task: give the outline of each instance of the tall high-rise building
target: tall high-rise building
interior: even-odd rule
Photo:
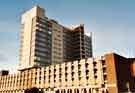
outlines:
[[[39,7],[40,6],[34,6],[33,8],[23,14],[21,18],[21,39],[20,58],[19,68],[20,70],[22,69],[29,68],[37,66],[45,66],[51,64],[59,63],[72,60],[79,60],[83,58],[92,57],[92,42],[91,37],[86,36],[84,30],[84,25],[81,25],[73,29],[67,28],[63,26],[56,21],[52,19],[48,19],[45,15],[45,11],[44,9]]]
[[[19,69],[22,69],[31,67],[39,65],[45,65],[50,64],[51,60],[51,28],[47,19],[44,14],[44,9],[41,8],[37,6],[35,6],[30,10],[26,12],[22,15],[21,24],[21,43],[20,54],[20,58]]]
[[[84,26],[82,23],[81,25],[73,29],[70,29],[63,27],[64,31],[63,29],[63,59],[64,61],[79,60],[85,58],[92,57],[92,37],[85,34],[84,30]]]

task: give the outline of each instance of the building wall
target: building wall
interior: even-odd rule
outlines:
[[[110,93],[135,92],[135,78],[132,71],[133,70],[133,66],[134,60],[132,59],[125,58],[116,54],[112,53],[108,54],[94,58],[83,59],[79,61],[75,61],[63,62],[64,63],[50,65],[46,67],[42,67],[40,68],[38,67],[22,70],[18,73],[14,74],[0,76],[0,93],[23,93],[23,91],[35,87],[43,91],[52,91],[56,93],[72,93],[67,91],[71,91],[75,93],[81,93],[82,90],[85,93],[104,93]]]
[[[72,29],[66,28],[58,23],[57,21],[50,19],[47,18],[44,14],[44,9],[40,8],[39,6],[35,6],[30,10],[26,12],[22,15],[21,24],[21,37],[20,56],[18,69],[23,70],[21,69],[29,68],[35,66],[45,66],[49,64],[54,64],[63,62],[68,61],[74,60],[78,60],[89,57],[92,57],[92,52],[92,48],[93,47],[89,46],[91,42],[87,42],[88,44],[85,43],[84,29],[84,25],[81,25]],[[91,38],[87,38],[87,41],[91,41]],[[88,49],[88,51],[90,50],[91,52],[87,52]],[[84,46],[88,45],[87,46],[87,47]]]
[[[52,63],[54,63],[54,64],[63,62],[63,33],[62,26],[57,23],[56,21],[52,20],[51,19],[52,29]]]
[[[84,35],[84,41],[85,53],[85,58],[93,57],[92,48],[92,35],[91,33],[88,37],[88,35]]]
[[[30,67],[34,65],[34,61],[31,59],[35,59],[33,57],[35,56],[33,55],[32,54],[34,50],[34,48],[33,50],[34,46],[32,44],[34,40],[32,40],[36,38],[36,37],[33,30],[36,26],[33,25],[37,23],[36,22],[34,19],[37,17],[42,17],[40,18],[44,17],[44,10],[41,8],[37,6],[34,7],[30,10],[24,13],[21,18],[21,37],[20,52],[20,57],[19,62],[20,60],[19,67],[17,68],[21,69]]]
[[[129,58],[125,58],[119,55],[116,55],[115,53],[115,62],[117,63],[116,67],[117,71],[116,70],[117,73],[118,87],[119,92],[124,92],[122,91],[126,92],[124,91],[131,92],[135,92],[135,77],[133,76],[132,75],[132,67],[131,67],[133,63],[133,62],[134,61]]]
[[[84,59],[79,61],[69,62],[59,64],[51,65],[46,67],[38,68],[25,69],[24,71],[20,71],[19,73],[7,75],[5,76],[0,76],[0,93],[22,93],[24,90],[29,89],[35,87],[46,91],[48,90],[52,90],[56,92],[57,93],[56,91],[70,91],[68,90],[77,91],[90,91],[92,92],[90,93],[95,93],[91,91],[100,91],[99,93],[101,93],[103,90],[106,91],[106,87],[102,87],[102,82],[104,82],[104,80],[101,80],[102,76],[102,69],[101,71],[102,65],[101,66],[102,61],[100,58],[100,60],[91,58],[87,59]],[[96,68],[97,73],[93,72],[95,71]],[[96,65],[96,66],[94,65],[95,63]],[[95,76],[96,74],[96,78]],[[80,93],[82,92],[78,92]],[[88,93],[90,92],[86,92]]]
[[[117,79],[116,65],[115,62],[114,54],[107,54],[105,58],[106,62],[106,66],[107,66],[106,70],[107,76],[107,84],[109,93],[118,93]],[[110,85],[110,86],[109,87],[109,85]]]
[[[131,75],[130,84],[131,88],[130,89],[134,91],[135,91],[135,59],[134,57],[131,61],[131,67],[130,65],[131,69]]]
[[[50,26],[49,25],[50,23],[47,18],[46,18],[37,17],[33,19],[34,23],[33,25],[32,40],[32,49],[33,49],[31,53],[32,57],[31,58],[32,62],[33,60],[35,64],[36,62],[36,65],[40,65],[44,66],[50,64],[51,62],[51,54],[52,42],[52,38],[51,40],[52,36],[52,31]]]
[[[65,63],[65,61],[78,60],[86,58],[92,57],[92,38],[85,35],[84,33],[85,33],[84,29],[84,25],[80,25],[74,28],[75,29],[70,29],[63,27],[63,55],[64,53],[63,59]]]
[[[63,60],[64,62],[71,61],[73,59],[73,55],[72,54],[74,53],[72,53],[74,50],[73,46],[74,47],[73,43],[74,41],[73,42],[73,37],[72,30],[68,28],[64,27],[63,28]],[[70,52],[69,53],[69,51],[70,51]]]
[[[81,25],[73,29],[73,41],[74,49],[72,54],[73,58],[77,60],[77,59],[81,59],[85,58],[85,53],[84,40],[84,25],[81,24]]]
[[[132,72],[134,68],[133,66],[134,60],[129,58],[126,58],[116,54],[107,54],[106,57],[105,56],[107,63],[106,61],[107,71],[107,76],[108,82],[106,83],[112,86],[108,86],[111,88],[107,91],[109,91],[109,93],[114,93],[115,90],[115,93],[120,93],[127,92],[125,93],[132,92],[130,93],[135,92],[135,78],[132,73]]]

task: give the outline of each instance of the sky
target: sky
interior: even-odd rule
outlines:
[[[84,24],[85,26],[85,31],[88,32],[92,32],[93,42],[93,50],[94,56],[104,55],[104,54],[108,53],[113,52],[117,53],[126,57],[135,57],[135,52],[134,54],[135,46],[135,42],[134,44],[135,36],[134,38],[135,32],[135,0],[1,0],[0,3],[0,70],[3,69],[8,69],[12,71],[13,71],[17,68],[16,67],[19,62],[19,46],[20,42],[19,41],[20,25],[21,15],[26,11],[33,7],[31,6],[37,5],[37,4],[43,8],[45,8],[45,15],[50,18],[56,20],[61,24],[68,27],[72,27],[79,24]]]

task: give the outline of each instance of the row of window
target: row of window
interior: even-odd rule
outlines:
[[[69,65],[66,66],[65,64],[65,73],[62,72],[63,68],[59,67],[59,68],[58,70],[56,66],[54,66],[54,69],[48,68],[47,68],[43,70],[43,68],[37,69],[35,69],[35,71],[32,75],[32,71],[31,73],[27,72],[26,72],[21,75],[24,75],[20,77],[20,81],[16,80],[18,81],[16,82],[21,82],[23,81],[24,83],[25,79],[27,83],[27,79],[28,80],[32,78],[36,80],[35,81],[37,84],[38,82],[36,82],[38,78],[39,81],[40,83],[42,79],[42,77],[45,82],[46,78],[48,78],[48,82],[51,82],[53,76],[53,79],[55,83],[56,81],[56,80],[60,82],[62,82],[63,78],[65,82],[66,81],[73,80],[71,81],[77,80],[78,77],[78,80],[84,79],[88,80],[90,76],[90,73],[88,72],[93,71],[91,70],[89,69],[89,65],[91,64],[85,63],[84,65],[78,64],[78,69],[76,72],[76,65],[71,65],[70,67],[66,67]],[[0,84],[4,86],[6,85],[6,83],[15,83],[15,80],[12,82],[13,81],[9,82],[10,80],[14,80],[12,79],[16,77],[15,76],[9,79],[7,77],[5,78],[1,78],[1,82]],[[94,78],[97,79],[98,75],[96,75],[98,69],[94,68]],[[107,76],[105,73],[103,76],[104,80],[106,80]],[[93,66],[96,67],[97,63],[98,62],[93,62]],[[104,66],[103,68],[103,73],[107,72],[106,71],[106,69]],[[105,63],[103,60],[102,64],[104,65]],[[86,68],[84,72],[82,68]],[[68,71],[70,70],[71,72],[69,73]],[[32,76],[34,75],[35,77]],[[85,71],[85,75],[84,73]],[[76,76],[77,74],[77,78]],[[17,77],[15,78],[17,79]],[[55,74],[52,74],[53,73]],[[86,76],[83,76],[84,75]],[[30,77],[31,75],[31,78]],[[28,78],[29,76],[29,79]]]

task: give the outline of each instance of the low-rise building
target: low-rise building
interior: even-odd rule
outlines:
[[[81,59],[83,60],[78,61],[78,60],[70,62],[61,63],[61,64],[50,65],[46,67],[35,67],[23,70],[17,73],[9,75],[0,76],[0,93],[24,93],[25,91],[35,87],[37,88],[44,93],[52,93],[50,92],[57,93],[126,93],[131,92],[131,93],[135,92],[135,78],[134,73],[135,73],[133,69],[134,68],[134,63],[135,59],[127,58],[112,53],[110,54],[106,54],[106,55],[95,58]]]

